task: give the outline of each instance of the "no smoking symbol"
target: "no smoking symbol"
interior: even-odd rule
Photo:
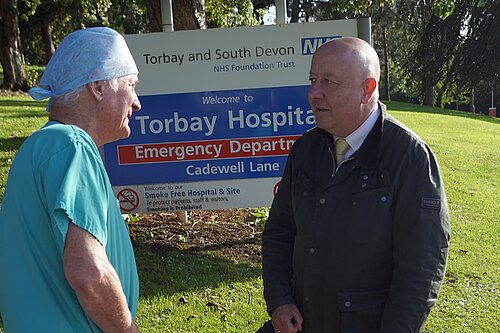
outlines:
[[[273,191],[274,197],[276,195],[281,181],[278,181],[275,185],[273,189]]]
[[[127,212],[131,211],[137,208],[139,203],[139,198],[137,194],[134,190],[130,189],[124,189],[119,192],[117,196],[121,210]]]

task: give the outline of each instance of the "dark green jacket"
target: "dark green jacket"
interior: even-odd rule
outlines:
[[[381,104],[382,114],[358,151],[342,163],[335,174],[332,135],[315,127],[296,141],[292,149],[263,234],[263,265],[264,293],[269,312],[281,304],[296,303],[304,318],[303,333],[396,333],[419,332],[436,300],[444,276],[450,232],[447,202],[441,177],[433,152],[421,139],[385,112],[385,106]]]

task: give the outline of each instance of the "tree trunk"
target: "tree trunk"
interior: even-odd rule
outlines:
[[[197,0],[173,0],[172,7],[173,7],[174,27],[174,31],[183,30],[191,30],[200,29],[201,25],[199,20],[196,14],[200,13],[200,8],[204,12],[204,0],[201,1]],[[199,17],[204,21],[204,13],[203,17]]]
[[[476,113],[475,102],[475,87],[473,86],[471,86],[470,91],[470,98],[469,111],[473,113]]]
[[[161,6],[161,1],[159,0],[145,0],[145,4],[147,9],[147,13],[149,18],[151,32],[161,32],[162,30]]]
[[[191,30],[203,28],[206,28],[204,9],[204,0],[172,0],[172,8],[174,23],[173,21],[175,31],[180,30]],[[145,2],[149,18],[151,31],[154,32],[159,32],[163,31],[161,12],[161,0],[145,0]]]
[[[424,74],[422,80],[423,105],[430,106],[434,106],[435,104],[435,88],[432,82],[432,75],[428,74],[428,70],[424,65],[424,70],[423,68]]]
[[[300,17],[300,13],[301,7],[300,8],[301,3],[302,2],[298,0],[294,0],[290,2],[289,9],[291,20],[290,18],[290,23],[296,23],[298,22]]]
[[[4,75],[4,80],[1,87],[5,89],[16,90],[28,90],[28,85],[24,68],[24,58],[21,50],[20,35],[18,21],[17,0],[2,0],[0,3],[0,62],[2,66]]]
[[[53,40],[51,36],[51,29],[49,21],[43,21],[40,28],[41,30],[41,35],[44,46],[46,59],[46,63],[48,63],[55,51]]]
[[[424,94],[423,105],[430,106],[435,106],[435,90],[433,86],[429,87],[424,91]]]

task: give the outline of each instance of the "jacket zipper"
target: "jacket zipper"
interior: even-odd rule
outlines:
[[[351,156],[348,158],[340,162],[338,166],[336,165],[334,153],[331,147],[329,145],[328,149],[332,160],[332,171],[333,169],[331,176],[333,178],[336,172],[341,165],[345,162],[352,159],[353,157]]]
[[[332,161],[332,171],[331,178],[333,178],[336,170],[336,166],[335,157],[331,147],[329,146],[328,145],[328,150],[329,150]]]

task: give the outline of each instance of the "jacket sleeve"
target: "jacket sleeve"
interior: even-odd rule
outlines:
[[[407,165],[403,163],[401,167],[408,168],[403,179],[399,179],[395,186],[396,200],[393,207],[393,257],[394,261],[393,276],[388,299],[385,306],[380,333],[389,333],[420,332],[426,320],[431,308],[435,304],[444,276],[447,259],[450,234],[450,226],[446,196],[438,165],[432,152],[425,144],[420,142],[409,158]]]
[[[291,282],[292,276],[292,260],[294,245],[294,241],[296,230],[293,215],[293,211],[291,193],[293,149],[289,155],[279,187],[271,207],[270,214],[264,229],[262,236],[262,257],[264,292],[264,296],[267,306],[268,314],[277,307],[284,304],[295,304],[292,292]]]

